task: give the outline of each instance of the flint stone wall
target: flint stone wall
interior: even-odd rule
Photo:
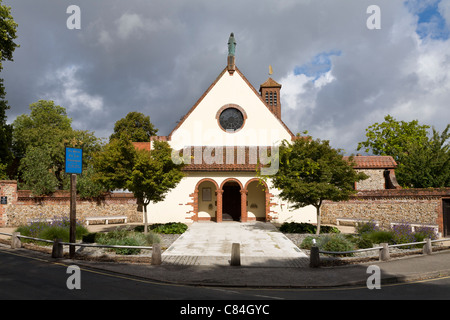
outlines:
[[[22,190],[17,191],[17,185],[16,181],[0,181],[1,188],[0,193],[1,196],[8,195],[8,203],[0,206],[0,226],[10,227],[14,227],[28,223],[33,220],[42,219],[49,219],[65,217],[69,218],[70,202],[70,191],[58,191],[50,196],[38,197],[33,197],[30,191]],[[128,222],[142,222],[142,213],[132,193],[111,193],[95,199],[82,199],[78,198],[76,205],[77,219],[82,220],[86,217],[97,216],[111,216],[126,215],[128,218]]]
[[[450,188],[443,189],[410,189],[388,190],[366,191],[360,191],[347,201],[337,202],[325,201],[322,206],[322,223],[327,224],[337,224],[337,219],[342,218],[347,218],[363,220],[374,220],[378,222],[382,228],[389,228],[391,223],[401,223],[406,222],[412,224],[433,225],[439,227],[439,232],[443,232],[443,221],[442,198],[450,198]]]

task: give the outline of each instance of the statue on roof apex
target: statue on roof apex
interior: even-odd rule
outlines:
[[[228,55],[230,56],[234,56],[235,54],[236,42],[234,37],[234,33],[231,33],[228,42]]]

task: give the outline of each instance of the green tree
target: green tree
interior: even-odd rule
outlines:
[[[368,153],[370,150],[373,155],[392,156],[396,162],[401,163],[404,157],[408,155],[408,148],[412,145],[422,146],[426,143],[429,126],[425,125],[420,125],[418,121],[414,120],[410,122],[400,121],[395,120],[392,116],[387,115],[382,123],[376,123],[370,126],[366,130],[366,134],[367,140],[359,143],[358,144],[357,150],[363,150]]]
[[[24,172],[22,177],[24,184],[23,188],[30,190],[34,196],[42,196],[54,192],[58,184],[56,177],[53,171],[54,170],[49,150],[45,148],[30,147],[26,155],[21,161],[20,170]]]
[[[52,173],[54,174],[58,182],[56,189],[68,188],[68,181],[69,177],[64,173],[65,165],[65,147],[78,147],[83,148],[83,164],[86,168],[92,160],[92,154],[100,149],[101,145],[101,140],[95,137],[92,132],[77,130],[73,130],[71,126],[72,121],[67,114],[65,108],[57,105],[52,101],[41,100],[30,105],[30,115],[25,114],[18,116],[13,123],[14,130],[13,135],[13,147],[15,154],[18,159],[26,158],[30,148],[42,148],[46,149],[51,160]],[[19,172],[21,177],[25,174],[24,170],[28,170],[31,166],[21,166]]]
[[[87,166],[83,166],[83,172],[77,179],[77,194],[82,198],[96,198],[104,195],[107,190],[104,188],[102,184],[95,180],[95,173],[92,163]]]
[[[94,159],[95,180],[100,182],[105,188],[111,191],[117,189],[126,189],[132,192],[143,206],[144,210],[145,226],[145,230],[147,230],[147,207],[150,202],[158,202],[164,200],[167,192],[176,186],[183,177],[181,169],[183,165],[173,163],[171,156],[172,150],[166,142],[155,141],[151,152],[141,150],[137,151],[134,147],[130,140],[122,138],[120,139],[113,139],[105,148],[102,152],[97,153]]]
[[[353,164],[351,156],[349,161],[344,160],[340,149],[334,149],[329,145],[329,141],[314,140],[309,138],[298,138],[292,143],[287,141],[283,141],[279,148],[279,169],[275,175],[264,178],[271,178],[273,186],[281,191],[279,195],[282,199],[291,202],[294,209],[311,205],[316,208],[317,218],[317,226],[316,233],[320,234],[321,213],[320,209],[324,200],[339,201],[348,200],[350,196],[355,193],[354,187],[355,182],[368,178],[365,174],[356,172],[352,166]]]
[[[11,14],[11,8],[2,4],[2,0],[0,0],[0,73],[3,68],[3,61],[13,61],[13,53],[18,46],[14,41],[16,38],[17,24],[14,20]],[[6,111],[10,108],[7,101],[5,100],[6,92],[3,83],[3,79],[0,78],[0,166],[2,169],[0,175],[7,177],[6,170],[8,165],[12,162],[13,156],[11,151],[12,145],[12,126],[6,123]]]
[[[155,141],[153,145],[153,149],[149,152],[144,150],[137,151],[134,165],[130,176],[126,184],[127,189],[133,192],[134,196],[143,204],[144,214],[144,229],[146,234],[148,228],[147,207],[151,202],[156,203],[164,200],[168,192],[175,187],[180,182],[184,175],[182,171],[183,164],[175,164],[172,160],[171,154],[172,150],[167,142]]]
[[[401,186],[410,188],[441,187],[449,186],[449,149],[448,140],[450,137],[449,130],[449,124],[441,134],[433,128],[433,132],[430,138],[428,131],[429,125],[422,125],[416,120],[410,122],[398,121],[388,115],[383,123],[376,123],[370,126],[366,130],[366,134],[367,140],[358,144],[358,150],[362,149],[375,155],[388,155],[393,157],[397,163],[396,173],[397,181]]]
[[[121,137],[121,135],[126,134],[126,137],[132,141],[137,142],[150,142],[150,137],[156,135],[157,130],[150,121],[150,117],[138,112],[129,112],[126,117],[119,120],[115,123],[114,132],[110,137],[110,141],[113,139],[117,139]]]
[[[13,138],[14,149],[17,157],[23,157],[30,146],[38,147],[46,145],[49,147],[51,156],[53,160],[63,161],[64,153],[61,153],[61,148],[64,144],[64,141],[70,141],[73,135],[73,131],[71,125],[72,121],[67,115],[65,108],[57,105],[52,101],[41,100],[30,105],[30,114],[23,114],[17,117],[13,124],[14,129]]]
[[[94,180],[102,184],[106,190],[111,191],[126,188],[126,184],[131,174],[131,171],[135,163],[136,155],[137,151],[129,139],[112,139],[101,151],[94,154],[93,162],[94,172]]]
[[[450,187],[450,147],[448,143],[450,136],[450,125],[447,125],[445,130],[440,134],[434,127],[432,136],[423,145],[411,144],[408,148],[408,155],[404,157],[396,171],[397,180],[405,187],[423,188],[436,187]]]

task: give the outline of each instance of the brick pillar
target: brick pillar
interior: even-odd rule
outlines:
[[[216,217],[216,222],[222,222],[222,208],[223,190],[218,190],[214,191],[216,192],[217,210]]]
[[[247,202],[247,195],[248,191],[246,190],[240,190],[241,196],[241,222],[246,222],[248,221]]]
[[[6,200],[6,204],[0,204],[0,227],[2,227],[6,226],[6,221],[7,219],[6,214],[6,210],[8,206],[12,204],[16,204],[17,200],[17,181],[9,180],[3,180],[5,181],[0,181],[0,196],[5,202]]]
[[[265,197],[265,216],[266,222],[268,222],[272,220],[272,218],[270,214],[271,211],[270,208],[272,206],[271,199],[273,195],[274,194],[269,193],[267,189],[266,188]]]

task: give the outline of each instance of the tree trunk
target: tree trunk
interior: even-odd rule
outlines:
[[[144,221],[144,234],[146,234],[147,236],[148,230],[148,224],[147,209],[147,205],[149,205],[144,203],[143,205]]]

